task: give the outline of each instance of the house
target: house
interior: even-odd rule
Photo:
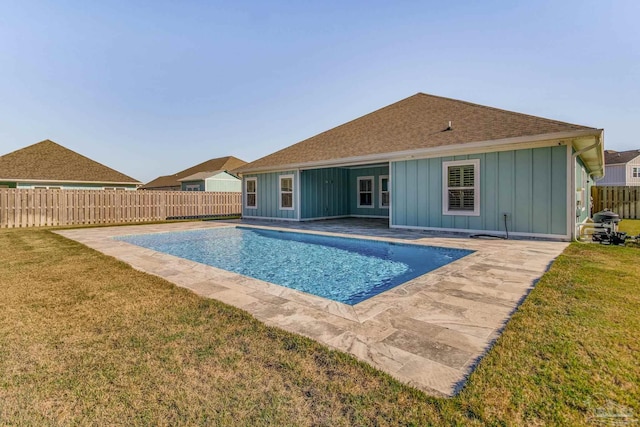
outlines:
[[[236,169],[243,177],[243,217],[298,221],[348,217],[386,218],[391,228],[451,231],[474,233],[504,234],[506,227],[510,235],[568,240],[575,235],[577,224],[586,220],[589,212],[589,191],[594,179],[603,175],[603,130],[512,112],[452,99],[419,93],[410,97],[288,147]]]
[[[142,183],[126,175],[64,147],[50,140],[45,140],[4,155],[0,157],[0,187],[9,188],[22,188],[77,189],[97,189],[134,190]]]
[[[619,152],[612,150],[605,150],[604,154],[605,168],[605,177],[597,181],[595,185],[602,186],[640,186],[640,150],[632,150]]]
[[[199,172],[197,173],[178,180],[181,184],[181,191],[200,191],[223,192],[241,192],[242,188],[242,184],[240,178],[226,171],[213,171],[209,172]]]
[[[212,171],[230,171],[246,164],[246,162],[235,157],[231,156],[211,159],[171,175],[161,176],[140,187],[140,189],[145,190],[179,191],[186,189],[181,180],[199,173],[204,173]],[[201,177],[197,177],[196,181],[201,181]],[[218,191],[216,190],[205,190],[208,191]]]

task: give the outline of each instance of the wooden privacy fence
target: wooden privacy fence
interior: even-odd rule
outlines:
[[[593,214],[604,209],[608,209],[620,215],[620,218],[627,219],[640,219],[640,186],[592,186],[593,208]]]
[[[0,228],[93,224],[101,224],[156,221],[184,218],[199,218],[236,215],[241,214],[241,192],[236,192],[126,191],[104,190],[65,190],[43,189],[0,189]]]

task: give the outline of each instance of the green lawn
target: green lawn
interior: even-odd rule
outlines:
[[[640,235],[640,220],[621,220],[620,224],[619,225],[619,230],[622,231],[627,232],[629,236],[636,236]]]
[[[342,353],[327,348],[308,339],[266,326],[242,311],[196,295],[45,230],[0,230],[0,425],[401,425],[492,425],[590,424],[599,422],[604,407],[617,414],[625,412],[640,420],[640,291],[640,249],[573,243],[551,267],[506,327],[503,335],[489,351],[458,396],[450,399],[431,398]],[[620,228],[639,227],[640,221],[624,221]]]

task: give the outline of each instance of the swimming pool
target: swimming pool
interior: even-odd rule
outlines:
[[[347,304],[353,305],[419,276],[470,254],[471,250],[394,243],[359,239],[241,227],[223,227],[211,229],[115,237],[115,239],[262,280]]]

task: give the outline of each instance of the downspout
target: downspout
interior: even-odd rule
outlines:
[[[572,195],[571,199],[572,203],[571,204],[573,212],[572,214],[573,228],[573,240],[578,242],[578,226],[576,216],[576,161],[577,157],[583,153],[592,149],[596,148],[602,144],[602,141],[600,137],[597,137],[595,143],[591,145],[573,153],[572,158],[571,173],[571,189]],[[589,176],[593,175],[589,172]]]

